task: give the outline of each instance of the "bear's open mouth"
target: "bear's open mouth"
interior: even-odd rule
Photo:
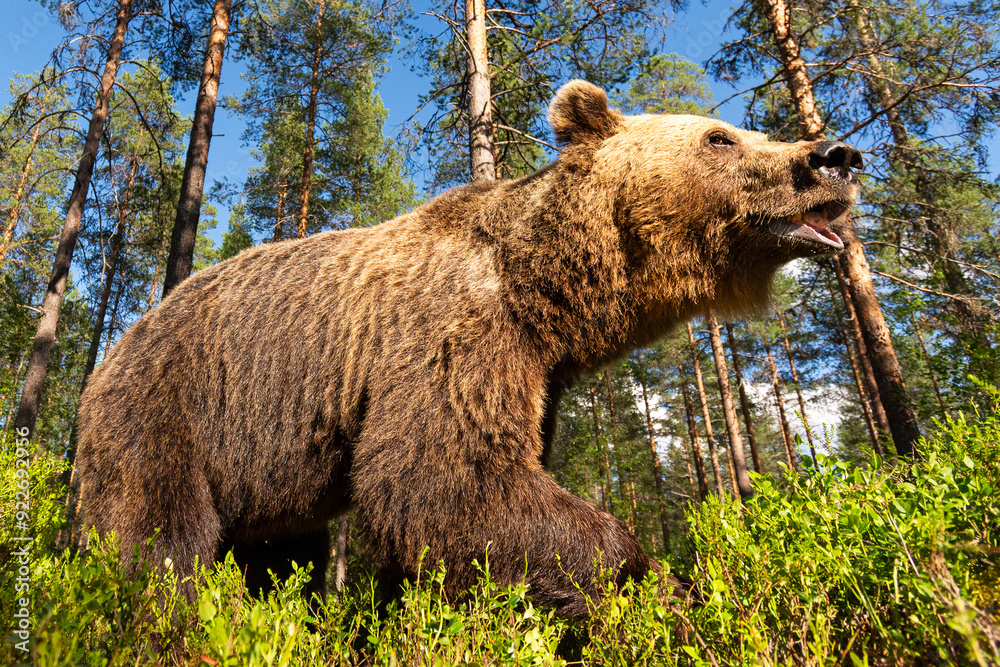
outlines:
[[[776,220],[770,224],[769,229],[777,235],[784,237],[790,237],[807,242],[824,245],[836,250],[842,250],[844,246],[843,242],[839,236],[829,229],[830,225],[838,222],[845,217],[849,209],[849,205],[841,201],[830,201],[816,206],[802,212]]]

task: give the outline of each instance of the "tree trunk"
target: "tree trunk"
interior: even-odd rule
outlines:
[[[315,129],[318,111],[318,99],[320,72],[322,57],[322,40],[320,36],[324,11],[324,2],[320,0],[317,10],[316,29],[316,41],[314,48],[311,69],[309,99],[306,111],[306,126],[304,139],[305,147],[303,157],[303,169],[301,181],[301,196],[298,216],[297,235],[300,239],[306,237],[309,211],[315,143]]]
[[[920,436],[916,418],[907,395],[902,372],[891,341],[889,329],[882,314],[863,254],[862,246],[853,229],[853,224],[844,228],[842,235],[846,235],[845,242],[845,265],[851,298],[873,370],[880,398],[897,453],[901,455],[915,456],[917,443]]]
[[[119,0],[116,23],[110,44],[94,111],[90,121],[81,158],[67,209],[67,213],[56,251],[51,275],[43,301],[41,318],[38,325],[18,411],[15,420],[15,429],[26,429],[29,439],[33,436],[62,304],[73,254],[80,229],[80,225],[99,146],[108,112],[109,100],[116,78],[128,24],[133,12],[133,0]]]
[[[215,0],[205,54],[203,69],[190,136],[175,223],[172,233],[163,286],[163,297],[191,274],[201,209],[206,171],[226,40],[228,33],[232,0]]]
[[[635,489],[635,484],[633,475],[629,471],[628,476],[628,482],[629,498],[631,505],[633,523],[632,524],[632,529],[634,533],[638,533],[639,519],[636,494]]]
[[[157,262],[154,268],[151,280],[150,294],[148,300],[147,312],[153,308],[156,302],[156,297],[158,278],[161,266],[161,261],[162,255],[157,256]]]
[[[697,480],[699,497],[703,501],[707,499],[709,492],[695,417],[693,406],[686,378],[686,368],[682,363],[679,368],[682,395],[685,407],[685,416],[688,429],[689,439]]]
[[[863,415],[873,449],[878,455],[885,455],[879,442],[879,436],[870,405],[870,398],[867,394],[859,367],[858,359],[855,355],[855,345],[852,345],[852,338],[839,312],[834,310],[843,337],[848,359],[852,369]],[[856,345],[857,339],[853,339]]]
[[[468,48],[467,59],[469,134],[470,168],[473,181],[492,181],[496,179],[493,127],[491,103],[491,83],[488,71],[486,20],[485,0],[466,0],[465,15]]]
[[[692,466],[691,459],[688,457],[684,457],[687,476],[693,494],[700,492],[695,472]]]
[[[94,369],[100,348],[100,342],[103,336],[107,311],[115,275],[118,268],[118,262],[123,242],[123,220],[119,220],[118,225],[111,241],[112,245],[105,279],[102,285],[97,313],[95,318],[93,330],[82,380],[81,393],[86,386],[88,380]]]
[[[111,245],[105,279],[101,288],[100,298],[81,384],[81,395],[85,388],[90,376],[95,368],[101,339],[103,334],[106,314],[115,275],[119,268],[119,262],[125,239],[125,231],[130,213],[129,209],[134,181],[138,166],[138,159],[133,157],[128,175],[122,203],[118,208],[118,223],[111,241]]]
[[[615,466],[618,471],[618,484],[620,497],[623,503],[629,497],[626,493],[624,469],[620,452],[618,446],[618,434],[612,384],[610,372],[605,371],[604,375],[611,426],[611,430],[608,439],[608,449],[614,452]],[[626,515],[624,519],[628,528],[634,532],[638,524],[637,519],[634,515],[635,507],[634,496],[633,499],[633,516]]]
[[[348,530],[349,526],[348,518],[347,514],[342,514],[338,521],[338,531],[336,553],[335,588],[338,592],[342,591],[346,580]]]
[[[873,419],[878,430],[875,436],[879,439],[884,435],[889,435],[889,425],[879,393],[878,385],[875,378],[875,374],[870,362],[867,350],[841,263],[835,256],[832,261],[839,288],[845,309],[845,316],[848,322],[851,335],[861,368],[865,391],[871,407]]]
[[[776,312],[783,335],[784,346],[789,363],[792,376],[793,385],[796,393],[801,415],[801,419],[806,435],[808,444],[812,458],[815,462],[816,456],[816,452],[807,417],[804,401],[791,347],[786,325],[782,312],[776,308]]]
[[[654,481],[658,504],[660,522],[665,549],[668,542],[668,524],[664,497],[661,465],[657,450],[654,430],[648,398],[647,386],[644,380],[639,379],[646,420],[647,432],[651,455],[651,469]]]
[[[15,190],[10,207],[10,214],[0,242],[0,266],[2,266],[13,244],[13,238],[24,206],[23,199],[30,174],[32,160],[41,132],[42,123],[38,121],[35,125],[21,177]],[[44,108],[39,111],[44,112]]]
[[[870,276],[870,270],[851,218],[849,217],[838,232],[845,244],[843,263],[850,285],[850,291],[869,356],[879,387],[879,392],[897,450],[901,454],[912,454],[919,434],[916,419],[906,395],[902,374]],[[798,45],[791,32],[791,10],[784,0],[761,0],[772,30],[785,72],[788,87],[798,114],[802,138],[808,141],[823,139],[823,124],[815,104],[810,80]]]
[[[105,343],[104,358],[109,354],[113,338],[114,327],[116,327],[120,302],[124,289],[122,284],[123,280],[117,286],[115,294],[115,300],[111,312],[111,316],[106,329],[107,333]]]
[[[748,475],[743,444],[729,380],[728,370],[722,345],[719,325],[714,313],[709,311],[707,318],[711,344],[717,370],[717,376],[729,438],[733,481],[733,494],[745,499],[753,495],[753,489]]]
[[[610,512],[612,509],[612,503],[610,497],[612,482],[610,467],[610,458],[606,439],[602,439],[601,434],[600,420],[598,414],[595,388],[594,383],[590,383],[589,389],[595,440],[598,451],[603,456],[603,471],[601,471],[605,479],[605,485],[601,495],[601,504],[604,511]]]
[[[733,361],[738,387],[742,412],[746,427],[755,472],[762,473],[763,471],[759,456],[748,397],[746,391],[737,349],[732,331],[731,323],[727,322],[726,326],[728,343]]]
[[[798,113],[798,121],[802,138],[808,142],[821,138],[824,130],[824,124],[819,116],[806,66],[801,54],[800,47],[791,31],[791,6],[784,0],[759,0],[771,25],[772,31],[782,64],[787,76],[787,83],[793,102]]]
[[[276,211],[276,223],[274,227],[273,242],[279,242],[283,239],[284,215],[285,202],[287,195],[287,186],[283,181],[280,186]]]
[[[794,470],[798,469],[796,458],[794,454],[793,440],[790,431],[781,394],[781,384],[776,365],[773,358],[770,345],[765,338],[764,345],[769,366],[772,378],[772,385],[782,438],[787,460],[789,467]]]
[[[934,203],[934,177],[927,174],[909,140],[908,131],[893,97],[889,82],[892,78],[885,76],[863,9],[856,4],[851,6],[860,44],[867,51],[867,60],[874,76],[866,77],[867,83],[885,114],[893,139],[897,157],[896,162],[903,172],[910,171],[914,174],[916,192],[924,201],[917,203],[926,210],[926,222],[931,244],[938,254],[938,263],[950,294],[967,297],[974,295],[961,268],[955,261],[958,254],[958,239],[950,220],[941,218],[938,207]],[[968,299],[955,299],[952,303],[960,327],[970,334],[980,355],[990,359],[992,348],[987,332],[987,317],[982,309]],[[975,368],[976,349],[970,348],[968,352]],[[842,15],[842,22],[848,20]]]
[[[80,496],[80,483],[76,474],[75,459],[75,448],[70,448],[67,452],[66,460],[69,466],[69,473],[68,481],[64,482],[67,487],[66,508],[67,523],[60,530],[56,540],[56,549],[63,549],[75,543],[80,537],[78,533],[81,509]],[[75,442],[76,421],[74,421],[71,430],[71,440]]]
[[[689,344],[694,366],[697,386],[706,432],[706,436],[718,494],[721,496],[725,494],[725,487],[720,467],[719,459],[711,423],[711,416],[709,410],[697,348],[690,322],[687,326]]]

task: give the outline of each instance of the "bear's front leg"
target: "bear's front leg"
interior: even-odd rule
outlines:
[[[595,563],[614,569],[617,584],[631,577],[641,578],[652,568],[659,569],[619,520],[563,490],[538,464],[536,443],[525,439],[538,438],[537,428],[469,430],[468,420],[444,420],[449,411],[447,405],[409,415],[409,420],[398,414],[370,421],[356,449],[353,494],[357,515],[377,563],[386,571],[414,578],[422,565],[433,569],[440,560],[446,566],[448,595],[459,596],[474,584],[479,573],[473,562],[488,563],[493,580],[507,585],[526,579],[534,600],[574,619],[588,615],[587,597],[597,596]],[[409,425],[405,433],[392,433],[393,425]]]

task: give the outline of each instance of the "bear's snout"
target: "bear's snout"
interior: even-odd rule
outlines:
[[[840,141],[824,141],[819,143],[809,155],[808,160],[810,167],[824,176],[842,179],[848,181],[854,180],[852,169],[859,170],[863,168],[863,161],[860,151],[850,144]]]

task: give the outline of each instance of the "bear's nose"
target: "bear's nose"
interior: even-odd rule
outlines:
[[[863,169],[863,161],[860,151],[853,146],[841,141],[823,141],[817,145],[808,157],[810,166],[829,176],[832,171],[842,177],[847,177],[852,169]]]

